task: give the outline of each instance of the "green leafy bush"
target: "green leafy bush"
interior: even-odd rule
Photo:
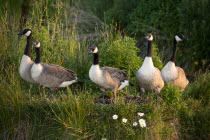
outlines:
[[[125,71],[132,77],[136,74],[136,72],[140,67],[142,63],[142,59],[141,58],[137,56],[137,52],[140,50],[135,46],[136,42],[133,38],[127,37],[128,36],[123,37],[118,34],[117,37],[107,43],[102,43],[98,46],[100,46],[100,57],[101,61],[100,65],[103,66],[108,66],[117,68]]]
[[[189,84],[184,93],[186,99],[187,98],[192,98],[203,101],[201,102],[204,106],[208,106],[209,105],[210,97],[210,72],[206,72],[205,74],[198,75],[198,76],[194,82]]]

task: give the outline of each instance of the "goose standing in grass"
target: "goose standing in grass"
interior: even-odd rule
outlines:
[[[23,79],[28,82],[34,84],[38,84],[32,79],[31,74],[31,69],[34,62],[31,60],[30,53],[32,42],[32,31],[29,29],[25,29],[21,32],[17,34],[20,35],[25,35],[27,37],[27,41],[24,53],[21,60],[19,71],[20,75],[22,78]]]
[[[176,67],[175,64],[177,49],[178,42],[185,40],[187,39],[183,36],[181,35],[176,35],[174,38],[174,47],[172,56],[170,60],[164,67],[161,71],[162,76],[164,81],[167,83],[171,83],[176,86],[180,88],[183,91],[189,82],[186,77],[185,73],[183,69],[179,67]]]
[[[155,67],[154,66],[152,59],[152,44],[153,36],[154,35],[150,34],[145,38],[148,40],[148,45],[147,56],[146,56],[142,65],[138,71],[137,70],[136,79],[138,84],[141,89],[142,93],[142,97],[144,97],[145,90],[148,91],[155,91],[156,95],[156,99],[157,99],[160,92],[164,85],[164,82],[161,76],[161,73],[159,69]]]
[[[35,82],[36,82],[39,84],[49,88],[53,91],[61,87],[66,87],[70,85],[79,81],[80,81],[77,77],[76,73],[70,70],[60,66],[52,64],[49,64],[41,63],[40,52],[40,43],[39,41],[35,41],[33,44],[33,45],[36,49],[36,58],[34,63],[32,66],[31,71],[31,75]]]
[[[104,93],[103,93],[106,90],[111,90],[114,94],[114,100],[116,103],[116,96],[117,90],[120,90],[129,85],[133,85],[127,80],[127,74],[123,71],[119,70],[115,68],[109,67],[100,67],[99,64],[99,56],[98,47],[94,46],[92,48],[91,46],[89,53],[93,53],[94,54],[94,58],[93,63],[89,71],[89,76],[92,82],[96,84],[96,85],[100,87],[103,92],[102,92],[102,96],[104,97]]]

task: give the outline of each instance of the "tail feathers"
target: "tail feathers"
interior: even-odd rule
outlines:
[[[125,82],[121,82],[121,84],[119,88],[117,89],[120,90],[129,85],[133,86],[134,84],[131,83],[127,80],[123,81]]]

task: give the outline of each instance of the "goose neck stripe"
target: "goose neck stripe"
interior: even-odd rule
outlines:
[[[32,35],[30,34],[27,38],[27,43],[25,49],[24,54],[30,57],[30,53],[32,42]]]
[[[175,38],[174,39],[174,46],[172,56],[170,60],[171,61],[175,63],[176,59],[177,47],[177,42]]]
[[[94,56],[93,65],[98,65],[99,63],[99,54],[98,53],[94,53]]]
[[[152,57],[152,41],[148,41],[148,46],[147,55],[148,57]]]
[[[35,62],[36,64],[40,63],[41,59],[40,52],[40,48],[36,48],[36,57]]]

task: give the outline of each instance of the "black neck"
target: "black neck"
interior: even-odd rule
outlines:
[[[94,56],[93,65],[98,65],[99,63],[99,54],[98,53],[94,53]]]
[[[173,52],[172,56],[170,60],[171,61],[175,63],[176,59],[176,55],[177,51],[176,53],[177,47],[177,42],[175,38],[174,39],[174,45]]]
[[[32,34],[30,34],[27,38],[27,43],[25,49],[24,54],[30,57],[30,53],[32,41]]]
[[[147,53],[147,57],[152,57],[152,41],[148,41],[148,48]]]
[[[36,64],[40,63],[41,59],[40,52],[40,48],[36,48],[36,57],[35,62]]]

